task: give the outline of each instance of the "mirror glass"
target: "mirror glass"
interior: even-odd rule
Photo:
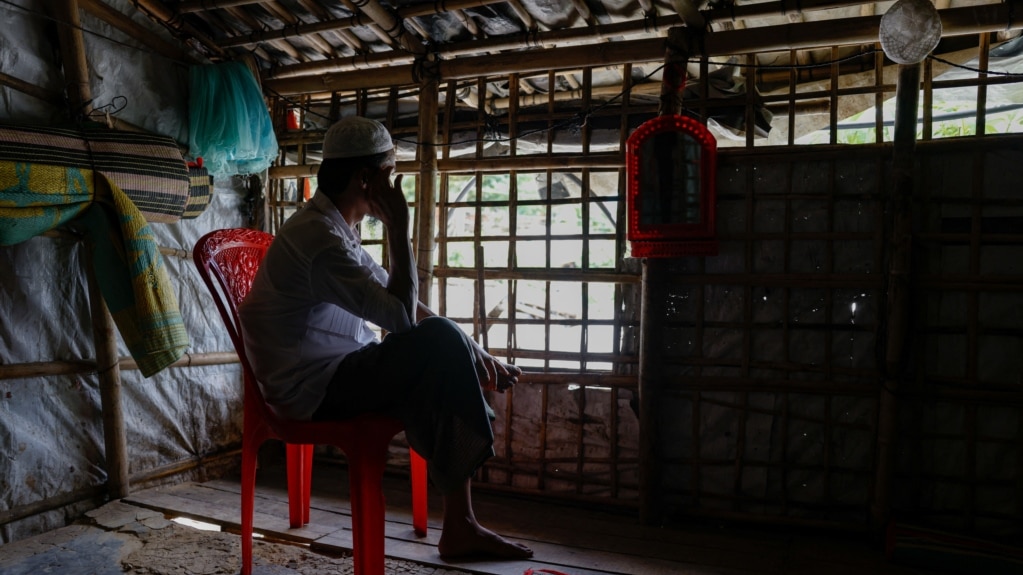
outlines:
[[[644,225],[673,224],[699,224],[701,220],[701,158],[702,148],[700,142],[690,134],[678,131],[664,131],[647,138],[640,145],[639,156],[640,160],[639,189],[639,224]]]

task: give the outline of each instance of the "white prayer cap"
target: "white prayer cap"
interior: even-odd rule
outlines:
[[[336,158],[346,158],[366,156],[388,151],[394,148],[390,134],[384,125],[374,120],[357,116],[349,116],[338,121],[327,130],[323,141],[322,156],[324,160]]]

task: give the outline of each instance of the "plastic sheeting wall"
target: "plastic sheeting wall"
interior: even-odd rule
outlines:
[[[106,480],[98,375],[93,374],[0,380],[0,517],[9,518],[0,528],[0,543],[16,540],[60,526],[95,504],[91,497]],[[235,364],[190,368],[169,368],[146,380],[138,371],[121,371],[130,476],[142,476],[160,468],[211,456],[240,447],[240,368]],[[0,251],[0,363],[9,364],[95,358],[82,245],[70,238],[38,237]],[[187,142],[187,68],[137,46],[134,41],[83,12],[82,22],[95,106],[124,103],[117,117],[151,131]],[[52,21],[41,15],[42,3],[22,0],[0,6],[0,68],[4,73],[59,93],[64,83],[50,38],[54,38]],[[163,256],[192,342],[186,353],[226,352],[234,349],[190,257]],[[193,242],[210,229],[244,225],[244,197],[238,182],[217,181],[212,203],[200,217],[173,224],[150,224],[158,245],[190,253]],[[67,111],[8,88],[0,88],[0,122],[45,125],[66,121]],[[169,39],[162,29],[139,17],[129,2],[107,2]],[[53,510],[25,517],[18,511],[37,505]],[[118,347],[121,357],[129,356],[122,342]],[[177,479],[204,473],[202,467]],[[68,506],[46,504],[64,499]]]

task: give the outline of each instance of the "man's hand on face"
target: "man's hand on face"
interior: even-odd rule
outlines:
[[[377,171],[367,183],[368,187],[367,194],[371,209],[370,215],[378,219],[390,230],[395,226],[407,228],[409,219],[408,205],[401,186],[403,176],[399,174],[395,178],[393,186],[390,182],[389,177],[392,170],[387,168]]]

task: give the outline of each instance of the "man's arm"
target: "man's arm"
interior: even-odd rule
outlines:
[[[389,183],[387,171],[382,171],[375,176],[382,179],[375,188],[380,192],[373,196],[373,210],[371,214],[382,222],[387,231],[389,256],[388,282],[386,288],[389,293],[402,302],[408,316],[410,325],[414,325],[417,314],[416,309],[418,298],[418,279],[413,257],[409,227],[409,212],[407,202],[401,190],[402,175],[396,176],[393,186]]]
[[[491,389],[502,393],[507,389],[515,385],[522,370],[516,366],[502,362],[493,357],[476,342],[470,338],[467,338],[471,343],[475,358],[475,364],[481,385],[485,389]],[[416,315],[417,321],[421,321],[425,318],[438,315],[422,302],[417,302]]]

